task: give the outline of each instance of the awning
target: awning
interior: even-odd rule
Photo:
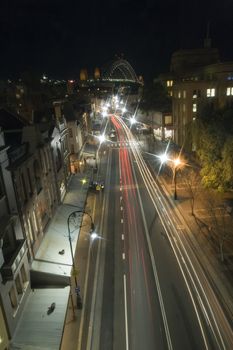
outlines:
[[[31,283],[31,287],[32,289],[37,288],[61,288],[66,287],[70,285],[70,276],[67,276],[50,273],[40,271],[36,270],[32,270],[30,271]]]

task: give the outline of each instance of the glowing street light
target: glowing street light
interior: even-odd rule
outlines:
[[[87,181],[86,178],[83,178],[81,181],[83,185],[86,184]]]
[[[179,166],[181,163],[181,162],[179,158],[175,158],[177,159],[173,160],[174,164],[175,167]]]
[[[158,156],[161,162],[161,164],[163,164],[167,162],[168,160],[168,158],[166,153],[162,154]]]
[[[131,125],[135,124],[136,122],[136,120],[134,116],[130,118],[130,121]]]
[[[105,140],[105,136],[106,135],[102,134],[98,136],[98,138],[100,142],[100,144],[104,142]]]
[[[95,239],[99,238],[98,234],[95,232],[91,232],[90,236],[92,243]]]
[[[125,113],[127,110],[124,106],[122,109],[122,113]]]

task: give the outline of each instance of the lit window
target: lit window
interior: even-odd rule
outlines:
[[[172,87],[173,85],[173,81],[172,80],[168,80],[167,83],[167,87]]]
[[[183,104],[183,112],[187,111],[186,110],[186,106],[187,105]]]
[[[233,87],[228,87],[226,93],[227,96],[233,96]]]
[[[184,89],[183,94],[183,98],[186,98],[186,91]]]
[[[215,88],[211,88],[207,89],[207,97],[214,97],[215,95]]]
[[[193,109],[192,107],[193,112],[197,112],[197,104],[195,103],[193,103]]]
[[[169,94],[172,98],[173,95],[173,92],[171,91],[170,90]]]
[[[181,98],[181,92],[179,90],[178,94],[178,98]]]
[[[170,124],[172,124],[172,116],[168,116],[170,115],[164,117],[164,121],[165,125]]]

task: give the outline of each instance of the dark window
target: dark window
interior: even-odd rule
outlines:
[[[42,187],[40,175],[40,168],[38,160],[35,160],[33,164],[34,173],[35,181],[36,188],[37,194],[41,191]]]
[[[25,203],[27,200],[27,192],[26,185],[25,181],[24,174],[21,174],[21,180],[23,191],[23,195]]]
[[[62,159],[61,152],[59,148],[60,147],[57,147],[57,151],[56,162],[56,168],[57,172],[61,169],[62,165]]]
[[[27,172],[28,180],[30,189],[30,193],[31,195],[33,191],[32,188],[32,184],[31,179],[30,170],[31,169],[27,168]]]
[[[0,198],[2,198],[3,197],[5,193],[4,192],[3,179],[2,181],[1,173],[0,176]]]

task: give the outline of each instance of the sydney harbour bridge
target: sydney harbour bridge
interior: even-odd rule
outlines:
[[[78,82],[80,87],[87,87],[93,90],[106,91],[112,91],[120,89],[124,89],[130,94],[140,94],[140,91],[143,85],[143,81],[142,77],[138,77],[130,63],[126,59],[119,58],[108,62],[101,68],[95,68],[94,73],[91,77],[85,68],[80,71],[80,78]]]

